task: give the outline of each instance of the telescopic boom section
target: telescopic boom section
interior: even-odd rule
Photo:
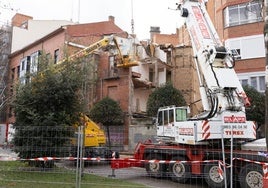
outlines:
[[[190,117],[188,111],[188,107],[178,107],[172,106],[162,107],[158,109],[156,121],[157,133],[158,138],[166,142],[173,142],[182,144],[197,145],[216,143],[220,143],[224,139],[231,139],[243,140],[256,139],[256,127],[255,122],[246,120],[245,106],[250,104],[234,70],[234,59],[232,53],[223,46],[206,10],[205,4],[201,1],[185,0],[177,7],[181,11],[181,15],[185,18],[186,26],[191,39],[194,57],[193,57],[195,64],[199,81],[200,95],[203,107],[203,112]]]
[[[201,97],[205,111],[210,110],[216,104],[211,104],[211,99],[216,95],[218,106],[223,110],[240,111],[240,110],[244,111],[244,107],[250,105],[250,103],[245,93],[233,68],[235,63],[232,52],[225,48],[222,43],[206,10],[205,3],[200,0],[185,0],[178,4],[178,8],[181,12],[181,16],[185,18],[186,26],[190,36],[192,43],[195,61],[197,62],[197,70],[199,70],[200,87]]]

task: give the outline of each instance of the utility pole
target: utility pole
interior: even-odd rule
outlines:
[[[133,13],[134,15],[133,6],[133,0],[131,0],[131,30],[132,34],[136,33],[134,31],[134,20]]]
[[[266,145],[268,145],[268,0],[264,0],[264,15],[265,21],[264,30],[265,48],[266,62],[265,79],[266,88],[265,93],[265,129]]]

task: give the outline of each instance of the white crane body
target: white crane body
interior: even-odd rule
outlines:
[[[154,142],[150,140],[138,143],[134,151],[133,158],[116,158],[111,161],[111,165],[113,176],[115,169],[135,167],[140,167],[145,168],[149,176],[158,177],[169,177],[172,181],[180,183],[185,183],[196,177],[203,177],[209,187],[220,188],[232,187],[235,182],[239,182],[241,188],[248,187],[268,187],[268,159],[267,148],[263,146],[263,140],[256,140],[256,127],[254,122],[247,120],[246,116],[245,107],[250,104],[244,91],[233,68],[234,62],[233,54],[223,46],[211,21],[206,11],[203,0],[184,0],[177,6],[181,10],[182,16],[186,18],[186,26],[191,38],[194,55],[193,59],[195,64],[199,80],[200,96],[203,108],[203,112],[193,117],[189,117],[188,112],[189,107],[183,107],[169,106],[159,108],[156,119],[157,135],[158,139]]]
[[[191,144],[203,144],[210,140],[221,139],[227,139],[231,138],[247,140],[256,138],[256,127],[255,123],[246,119],[245,107],[250,104],[248,99],[242,87],[233,67],[234,63],[234,58],[232,52],[225,48],[222,44],[205,8],[204,2],[195,0],[186,0],[177,6],[181,10],[181,14],[185,19],[186,27],[191,38],[193,51],[193,57],[197,71],[199,82],[200,95],[204,112],[193,117],[188,117],[186,112],[182,114],[185,116],[179,119],[177,111],[186,111],[187,107],[183,108],[173,107],[160,108],[158,112],[157,123],[157,136],[164,138],[168,138],[176,143]]]

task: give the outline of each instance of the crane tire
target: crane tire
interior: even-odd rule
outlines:
[[[164,174],[165,164],[163,164],[156,162],[151,162],[149,161],[145,163],[145,168],[147,172],[147,174],[151,177],[160,178],[164,176]],[[146,158],[146,160],[161,160],[161,155],[155,154],[149,154]]]
[[[185,158],[180,156],[177,156],[172,158],[172,161],[177,161],[169,164],[169,170],[170,176],[172,180],[172,181],[180,183],[184,183],[188,182],[191,176],[191,169],[189,164],[185,162],[179,162],[181,161],[185,161]]]
[[[225,186],[225,182],[224,178],[221,177],[219,173],[219,167],[218,163],[206,163],[204,167],[204,174],[205,180],[209,186],[209,187],[218,188],[224,188]],[[230,172],[228,168],[226,168],[227,186],[227,188],[229,184],[229,180]]]
[[[247,188],[263,188],[263,169],[261,165],[253,163],[249,163],[247,164],[241,168],[239,175],[239,179],[240,187]]]

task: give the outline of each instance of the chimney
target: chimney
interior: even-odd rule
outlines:
[[[151,26],[150,29],[150,39],[152,40],[154,35],[156,34],[160,34],[160,27],[155,26]]]
[[[109,21],[114,23],[115,19],[115,17],[113,16],[109,16],[108,19]]]
[[[12,26],[15,26],[27,29],[28,20],[32,20],[33,18],[33,17],[25,15],[18,13],[17,13],[13,16],[12,21]]]

